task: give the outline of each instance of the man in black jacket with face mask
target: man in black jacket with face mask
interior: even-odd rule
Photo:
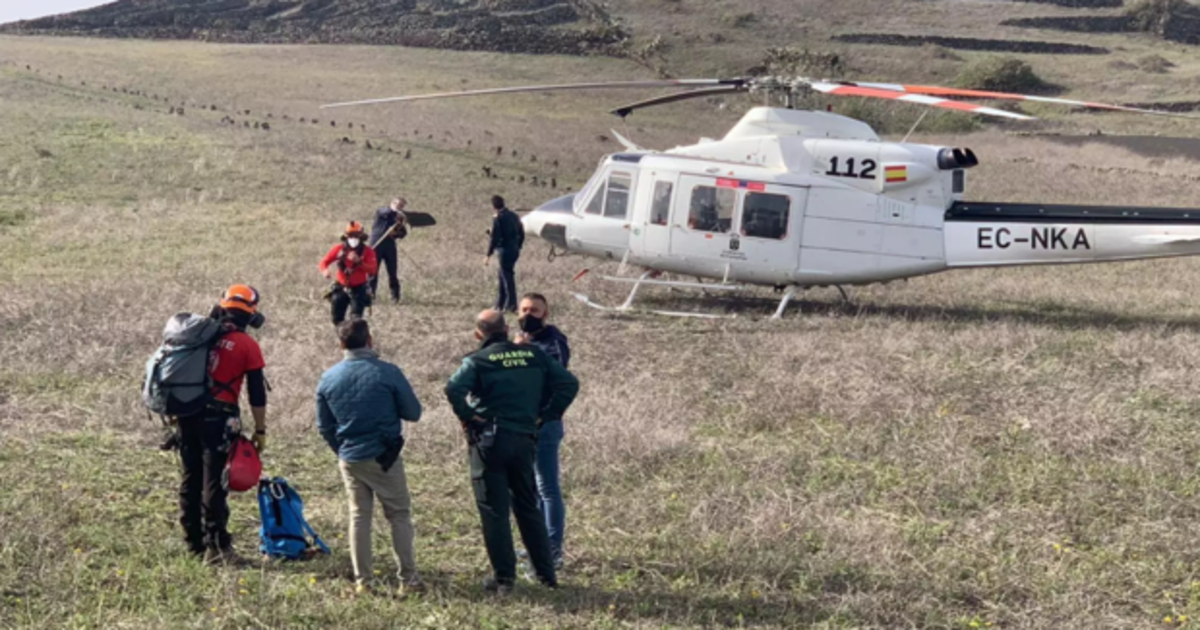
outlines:
[[[566,513],[560,482],[559,450],[565,434],[562,418],[543,415],[540,419],[537,436],[536,473],[537,488],[550,542],[551,552],[556,570],[562,568],[564,557],[564,540]],[[516,335],[515,343],[535,345],[565,368],[569,368],[570,350],[567,337],[555,326],[548,324],[549,312],[548,302],[544,295],[537,293],[528,293],[522,297],[519,306],[519,320],[521,332]]]

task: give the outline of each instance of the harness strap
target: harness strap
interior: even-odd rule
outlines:
[[[232,387],[232,382],[225,382],[212,378],[213,388],[216,389],[222,389],[231,394],[236,394]]]

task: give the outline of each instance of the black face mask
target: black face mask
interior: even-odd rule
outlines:
[[[520,329],[524,332],[532,334],[541,330],[544,326],[544,319],[528,314],[519,318]]]
[[[250,328],[258,329],[262,327],[265,323],[266,319],[264,315],[260,312],[255,312],[250,318],[247,324]]]

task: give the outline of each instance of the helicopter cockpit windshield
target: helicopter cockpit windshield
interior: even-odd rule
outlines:
[[[630,197],[633,187],[634,171],[619,164],[610,164],[599,170],[580,195],[580,202],[583,206],[583,214],[624,221],[628,218],[630,207]]]
[[[576,197],[576,213],[582,213],[583,209],[593,203],[597,189],[603,190],[603,183],[607,173],[605,166],[607,161],[607,157],[601,159],[597,165],[596,171],[593,174],[581,189]]]

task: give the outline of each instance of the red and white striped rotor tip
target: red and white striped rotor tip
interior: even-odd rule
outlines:
[[[1003,92],[921,85],[860,82],[839,82],[832,85],[853,87],[914,96],[937,97],[952,97],[1039,102],[1110,111],[1120,111],[1142,114],[1188,118],[1199,118],[1196,116],[1183,113],[1134,107],[1123,105]]]
[[[876,86],[881,84],[857,84],[818,82],[812,82],[809,87],[819,92],[842,96],[856,96],[894,100],[969,113],[1021,120],[1034,120],[1035,117],[973,103],[953,100],[937,96],[888,89]]]

